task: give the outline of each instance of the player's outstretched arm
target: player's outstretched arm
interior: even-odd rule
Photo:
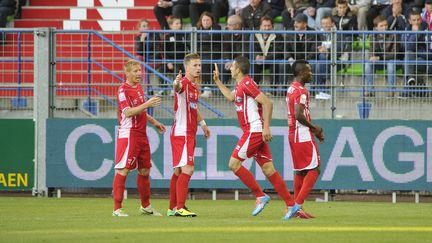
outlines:
[[[159,133],[163,134],[166,130],[165,126],[157,120],[151,116],[152,115],[147,114],[147,121],[149,121],[154,127],[158,129]]]
[[[214,64],[213,79],[216,84],[221,91],[224,96],[230,101],[233,102],[235,97],[234,92],[228,89],[222,82],[219,77],[219,72],[217,64]]]
[[[123,111],[126,117],[129,117],[137,115],[143,112],[144,112],[144,110],[150,107],[153,107],[160,106],[161,102],[161,98],[157,96],[155,96],[151,98],[146,102],[136,107],[131,107]]]
[[[270,125],[272,117],[273,103],[273,101],[269,99],[266,95],[261,92],[255,99],[255,100],[263,106],[263,117],[264,121],[263,134],[263,139],[266,143],[267,142],[272,140],[272,135],[270,129]]]

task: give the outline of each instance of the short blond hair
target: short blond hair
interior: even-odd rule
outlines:
[[[129,72],[133,66],[138,65],[140,65],[140,62],[134,59],[129,59],[125,64],[124,66],[124,70],[125,72]]]
[[[186,55],[185,54],[184,61],[183,61],[185,68],[187,65],[191,60],[200,59],[200,55],[196,53],[191,53]]]

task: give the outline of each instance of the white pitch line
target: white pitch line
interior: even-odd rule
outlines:
[[[336,227],[303,226],[302,227],[285,225],[287,226],[265,227],[258,226],[236,227],[198,227],[176,228],[145,228],[109,229],[58,229],[58,228],[51,230],[42,229],[25,231],[27,230],[1,232],[4,234],[8,235],[13,234],[44,234],[55,233],[57,234],[62,233],[66,234],[89,233],[140,233],[138,232],[147,233],[178,233],[182,232],[199,233],[216,233],[223,232],[227,233],[250,232],[320,232],[324,233],[329,232],[387,232],[432,232],[432,227],[421,226],[417,227],[412,226],[406,227],[401,226],[399,227],[382,227],[358,226]]]

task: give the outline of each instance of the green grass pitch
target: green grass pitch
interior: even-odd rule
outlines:
[[[339,202],[319,203],[307,201],[304,206],[307,211],[313,214],[318,218],[307,220],[293,219],[289,221],[282,221],[284,205],[282,201],[273,199],[259,216],[255,217],[250,215],[254,205],[253,200],[216,200],[191,200],[187,202],[189,208],[199,215],[195,218],[138,216],[139,201],[135,199],[127,199],[124,203],[124,209],[130,216],[126,218],[116,218],[111,216],[112,198],[60,198],[0,197],[0,242],[147,242],[151,243],[172,242],[280,242],[304,243],[309,242],[359,242],[363,243],[374,242],[432,242],[432,204],[428,203],[419,204],[407,203]],[[169,200],[154,199],[151,204],[165,215]]]

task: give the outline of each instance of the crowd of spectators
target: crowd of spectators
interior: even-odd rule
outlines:
[[[323,88],[317,91],[326,91],[329,84],[331,49],[336,48],[336,58],[345,62],[352,57],[353,42],[360,37],[354,34],[337,35],[336,44],[332,45],[331,31],[376,30],[380,34],[372,34],[367,37],[370,42],[369,54],[365,60],[365,83],[368,87],[366,95],[374,97],[374,70],[386,69],[389,95],[394,96],[396,73],[397,66],[395,60],[404,60],[404,84],[418,83],[419,78],[417,74],[422,72],[431,73],[432,69],[416,70],[420,65],[415,65],[419,61],[432,60],[432,36],[425,32],[432,30],[432,0],[411,0],[406,1],[398,0],[383,1],[371,0],[253,0],[161,0],[153,9],[162,29],[174,29],[167,21],[174,18],[179,21],[186,17],[191,17],[191,25],[199,30],[197,37],[197,50],[203,60],[203,87],[211,85],[213,67],[212,63],[218,63],[223,82],[228,83],[230,78],[229,71],[231,60],[240,55],[248,56],[252,62],[252,67],[255,81],[260,83],[265,75],[270,76],[269,85],[276,87],[285,86],[291,77],[289,77],[291,65],[295,60],[303,59],[311,61],[314,71],[314,84]],[[179,39],[172,35],[160,37],[161,47],[154,50],[160,54],[167,50],[167,42],[176,40],[176,55],[182,56],[190,50],[191,39],[184,35]],[[232,31],[241,30],[251,30],[270,31],[275,29],[275,18],[281,20],[281,26],[287,30],[296,30],[295,34],[262,33],[250,34],[231,32],[224,34],[218,20],[222,17],[226,17],[226,30]],[[404,34],[385,34],[386,30],[407,30],[419,32]],[[172,64],[163,68],[164,72],[176,70]],[[222,31],[215,33],[206,32],[211,30]],[[208,96],[210,92],[204,92],[203,96]],[[343,68],[338,64],[337,69]],[[178,58],[165,56],[164,58]]]

